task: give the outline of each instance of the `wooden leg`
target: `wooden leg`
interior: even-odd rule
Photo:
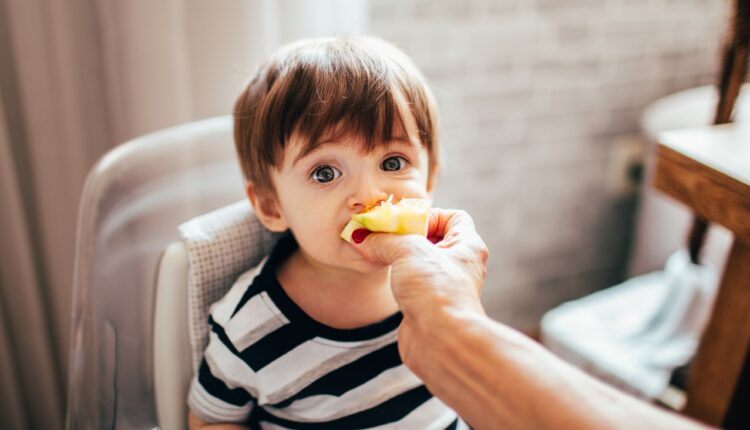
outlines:
[[[724,420],[724,427],[728,429],[746,429],[750,428],[750,410],[747,405],[750,405],[750,347],[745,358],[745,363],[739,379],[736,386],[732,402]]]
[[[750,247],[735,239],[722,279],[710,321],[703,335],[690,375],[688,387],[688,398],[685,413],[707,423],[717,426],[722,426],[735,393],[735,388],[746,359],[750,342]]]

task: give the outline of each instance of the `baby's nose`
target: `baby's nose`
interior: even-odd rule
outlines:
[[[370,207],[371,207],[388,198],[388,193],[384,190],[376,186],[372,183],[361,183],[350,195],[347,200],[347,205],[351,211],[358,213],[363,211]]]

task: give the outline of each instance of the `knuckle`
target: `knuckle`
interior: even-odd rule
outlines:
[[[472,253],[476,255],[483,263],[486,263],[489,257],[490,253],[489,249],[483,240],[477,234],[475,238],[470,247]]]
[[[479,254],[481,258],[483,263],[486,264],[488,260],[490,253],[489,248],[482,242],[479,247],[478,250],[478,254]]]
[[[461,222],[471,226],[473,230],[474,226],[474,222],[473,219],[469,213],[464,210],[457,210],[456,213],[456,217],[461,220]]]

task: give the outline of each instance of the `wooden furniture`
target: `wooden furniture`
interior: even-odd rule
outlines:
[[[667,132],[660,135],[653,182],[653,186],[688,206],[696,215],[714,223],[721,224],[733,232],[734,240],[717,295],[711,318],[702,339],[690,372],[685,413],[709,424],[734,428],[750,428],[750,311],[750,125],[726,124],[693,129]]]

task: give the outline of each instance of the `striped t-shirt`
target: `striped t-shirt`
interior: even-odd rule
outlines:
[[[212,306],[209,318],[210,338],[199,369],[191,385],[188,402],[193,413],[206,422],[248,423],[251,428],[276,429],[335,429],[380,428],[426,429],[467,428],[454,412],[429,392],[423,384],[401,361],[397,347],[397,332],[402,316],[397,313],[378,323],[355,329],[335,329],[313,320],[287,296],[276,277],[276,268],[298,247],[291,234],[280,240],[269,257],[257,267],[241,275],[226,296]]]

